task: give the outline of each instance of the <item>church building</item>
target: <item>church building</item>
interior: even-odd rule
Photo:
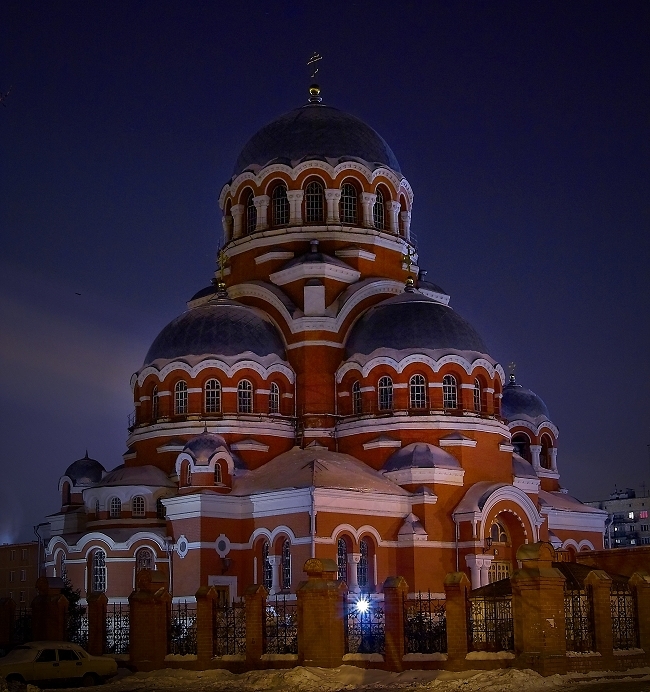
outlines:
[[[139,569],[154,568],[165,573],[174,599],[191,599],[201,586],[215,585],[225,601],[239,597],[250,584],[264,584],[271,593],[295,593],[308,557],[335,559],[340,577],[353,593],[377,593],[387,576],[402,575],[412,591],[442,592],[446,573],[465,570],[474,589],[509,575],[516,567],[515,553],[522,544],[545,540],[568,553],[602,548],[606,513],[577,501],[561,485],[557,430],[542,399],[505,374],[476,330],[451,307],[449,294],[421,273],[411,227],[414,194],[386,140],[360,119],[323,103],[319,88],[313,85],[307,103],[277,118],[253,135],[241,151],[219,198],[224,230],[218,269],[210,284],[193,295],[185,312],[161,329],[131,380],[135,410],[121,464],[110,470],[87,456],[71,464],[59,480],[61,510],[49,517],[51,536],[45,553],[49,576],[66,574],[83,595],[104,591],[112,602],[126,602]]]

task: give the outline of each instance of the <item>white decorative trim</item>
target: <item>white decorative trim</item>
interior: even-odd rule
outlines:
[[[203,393],[203,389],[199,387],[200,388],[188,388],[187,391],[188,394],[195,393]]]
[[[181,534],[175,544],[175,551],[181,559],[185,558],[188,552],[189,548],[189,543],[185,535]]]
[[[507,452],[511,453],[514,452],[514,446],[510,443],[500,443],[499,446],[499,450],[503,452]]]
[[[269,275],[269,279],[275,284],[279,286],[283,286],[292,282],[310,278],[323,278],[350,284],[359,280],[360,276],[360,272],[349,267],[344,267],[326,262],[307,262],[309,263],[296,264],[286,269],[280,270]]]
[[[511,430],[517,427],[524,427],[528,429],[537,436],[539,436],[544,428],[546,428],[554,435],[556,439],[559,437],[559,430],[551,421],[543,421],[537,426],[530,422],[525,420],[513,420],[508,423],[508,428]]]
[[[495,419],[472,418],[452,416],[444,414],[434,414],[423,416],[410,416],[406,418],[399,416],[387,416],[379,418],[358,418],[340,421],[337,425],[337,438],[346,437],[365,433],[376,434],[395,432],[406,430],[444,430],[466,432],[478,432],[496,434],[503,438],[507,433],[507,429],[504,424]]]
[[[520,477],[513,477],[513,486],[521,490],[526,493],[533,494],[538,494],[540,487],[540,481],[538,478]]]
[[[379,448],[394,448],[398,449],[401,448],[402,444],[400,440],[393,439],[386,436],[381,436],[362,445],[364,450]]]
[[[296,256],[294,252],[283,250],[272,250],[256,257],[255,258],[255,263],[259,265],[265,263],[269,261],[278,260],[289,260]]]
[[[358,247],[349,247],[334,251],[335,255],[340,258],[351,258],[364,259],[370,261],[375,261],[376,257],[376,254],[362,249]]]
[[[477,440],[464,437],[457,439],[447,439],[443,438],[439,439],[438,444],[441,448],[457,446],[473,448],[477,446]]]
[[[463,468],[427,468],[412,467],[394,471],[387,471],[383,474],[398,485],[403,485],[419,483],[435,483],[443,485],[462,486],[465,472]]]
[[[264,444],[258,441],[249,438],[230,444],[230,449],[237,451],[244,450],[266,452],[269,450],[269,445]]]
[[[231,549],[231,543],[229,539],[225,534],[221,533],[217,538],[214,543],[215,549],[220,558],[225,558]]]

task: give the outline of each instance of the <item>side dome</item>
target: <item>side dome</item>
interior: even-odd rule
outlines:
[[[435,350],[446,349],[457,351],[470,351],[487,354],[486,346],[474,328],[451,308],[416,291],[406,292],[385,300],[369,309],[353,326],[346,343],[346,351],[347,357],[357,354],[368,355],[380,348],[396,350],[419,349]]]
[[[89,485],[100,482],[106,471],[101,463],[93,459],[89,458],[87,450],[85,457],[74,462],[66,469],[64,475],[70,478],[75,486],[80,485]]]
[[[252,308],[228,299],[221,299],[213,302],[190,309],[169,323],[157,336],[146,355],[143,365],[148,365],[159,359],[169,360],[186,356],[218,355],[223,356],[234,356],[247,352],[251,352],[261,357],[273,354],[285,360],[285,350],[281,337],[272,322],[261,315]]]
[[[98,485],[102,487],[129,486],[137,485],[159,487],[176,487],[175,483],[159,468],[153,465],[131,466],[120,465],[108,473]]]
[[[501,410],[501,414],[503,418],[509,421],[518,420],[526,420],[537,424],[543,420],[550,420],[549,410],[543,400],[535,393],[519,384],[518,385],[512,375],[510,380],[504,388],[502,393]]]
[[[277,118],[262,128],[247,142],[238,157],[233,172],[233,178],[247,170],[257,171],[270,164],[281,163],[294,166],[304,160],[325,160],[334,165],[344,161],[358,160],[372,168],[385,166],[400,174],[399,163],[386,141],[372,128],[356,117],[332,107],[316,103],[309,103]]]
[[[412,443],[393,453],[387,460],[384,465],[383,470],[388,472],[401,470],[407,468],[451,468],[456,469],[461,467],[460,463],[453,455],[434,445],[427,443]]]

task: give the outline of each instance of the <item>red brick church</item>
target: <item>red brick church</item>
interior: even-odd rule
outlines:
[[[295,593],[308,557],[336,559],[340,576],[353,592],[375,592],[388,575],[403,575],[412,591],[442,592],[445,573],[465,570],[474,588],[511,574],[519,546],[543,540],[570,552],[602,548],[606,513],[579,503],[560,484],[557,430],[542,399],[505,374],[476,330],[451,307],[448,292],[423,277],[411,229],[413,192],[387,142],[366,123],[323,102],[318,88],[313,86],[307,103],[268,123],[245,144],[218,199],[224,219],[220,267],[210,284],[190,298],[187,310],[160,331],[131,380],[135,410],[122,463],[111,470],[87,456],[71,464],[60,479],[61,511],[49,517],[51,534],[46,553],[48,575],[66,574],[83,593],[105,592],[112,602],[127,601],[138,570],[148,566],[166,574],[174,598],[192,598],[200,586],[216,585],[226,599],[237,598],[250,583],[264,584],[273,592]]]

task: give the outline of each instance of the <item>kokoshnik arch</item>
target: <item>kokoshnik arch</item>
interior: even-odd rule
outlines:
[[[61,509],[49,519],[48,575],[66,574],[83,595],[102,590],[115,602],[129,597],[137,571],[145,566],[167,572],[174,598],[191,598],[200,586],[215,585],[231,600],[252,583],[264,584],[273,592],[293,592],[303,577],[304,560],[314,557],[337,559],[339,574],[353,592],[376,590],[388,575],[402,574],[414,591],[441,592],[446,572],[466,570],[474,588],[510,574],[519,545],[544,539],[570,552],[602,547],[606,513],[579,503],[560,486],[557,450],[558,433],[541,398],[505,375],[474,328],[450,307],[447,292],[419,275],[411,227],[413,192],[388,144],[364,122],[323,103],[315,85],[307,103],[261,128],[244,147],[218,200],[223,213],[224,241],[221,266],[211,285],[192,296],[187,311],[161,330],[131,382],[136,407],[122,464],[110,472],[88,456],[70,465],[60,480]]]

